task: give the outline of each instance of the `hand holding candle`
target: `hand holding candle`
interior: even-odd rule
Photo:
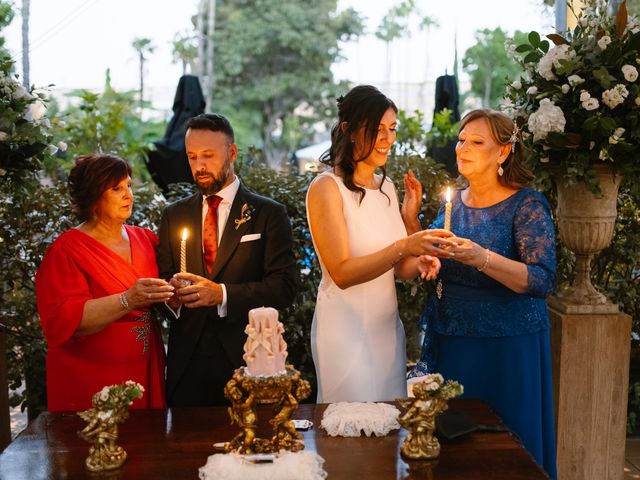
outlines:
[[[444,225],[444,229],[448,231],[451,231],[451,215],[452,205],[451,200],[450,187],[447,187],[446,193],[445,216]]]
[[[180,245],[180,271],[181,273],[185,273],[187,271],[186,266],[186,241],[188,234],[188,229],[184,228],[182,233],[182,237]]]

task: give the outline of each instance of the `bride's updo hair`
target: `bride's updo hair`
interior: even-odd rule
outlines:
[[[353,88],[345,95],[337,98],[338,112],[338,120],[333,126],[331,132],[331,148],[320,156],[320,161],[325,164],[334,167],[334,172],[341,177],[346,187],[350,190],[360,194],[360,202],[365,197],[365,189],[355,184],[353,179],[356,163],[362,161],[368,157],[374,149],[380,122],[386,111],[391,107],[397,114],[398,110],[394,102],[374,87],[369,85],[360,85]],[[364,149],[359,158],[354,158],[354,144],[353,139],[361,128],[364,130]],[[381,166],[383,177],[379,188],[381,192],[386,176],[386,170]]]
[[[462,118],[460,125],[460,132],[469,122],[479,119],[486,119],[494,141],[501,145],[511,144],[511,150],[507,158],[502,165],[504,172],[503,176],[498,176],[499,183],[510,188],[520,189],[529,186],[535,177],[529,168],[526,164],[526,155],[525,148],[520,130],[509,116],[499,111],[488,109],[479,109],[471,111]],[[466,186],[467,182],[466,179],[461,179],[461,184]]]

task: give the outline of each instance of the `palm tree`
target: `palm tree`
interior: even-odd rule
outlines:
[[[138,37],[133,40],[132,45],[138,54],[139,62],[139,66],[140,84],[139,93],[140,111],[142,112],[143,107],[144,91],[144,63],[147,58],[145,55],[154,51],[155,47],[151,43],[151,39],[147,38],[142,38]]]

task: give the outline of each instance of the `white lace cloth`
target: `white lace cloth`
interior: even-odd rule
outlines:
[[[273,463],[265,463],[255,464],[244,460],[242,456],[234,453],[226,454],[216,454],[209,456],[205,465],[199,468],[199,480],[249,480],[253,479],[266,480],[323,480],[327,477],[327,473],[322,467],[325,460],[314,452],[308,451],[282,452],[275,456]]]
[[[331,436],[354,437],[360,436],[363,431],[368,437],[372,434],[378,436],[385,436],[392,430],[401,428],[398,422],[399,410],[393,406],[385,403],[362,402],[339,402],[328,406],[324,413],[321,425]]]

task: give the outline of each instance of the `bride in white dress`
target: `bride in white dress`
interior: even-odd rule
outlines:
[[[406,397],[406,347],[404,330],[398,314],[394,275],[402,279],[412,278],[420,274],[426,279],[434,279],[440,267],[440,261],[430,255],[448,256],[447,252],[438,247],[451,244],[446,238],[452,234],[443,230],[422,231],[407,237],[393,183],[385,177],[384,170],[388,152],[395,140],[397,108],[393,102],[373,86],[356,86],[338,101],[339,118],[332,130],[332,146],[321,160],[332,167],[315,178],[307,192],[307,215],[314,244],[322,270],[311,334],[312,352],[318,380],[318,403],[331,403],[343,401],[383,401]],[[409,177],[407,192],[416,191],[409,186],[416,177]]]

